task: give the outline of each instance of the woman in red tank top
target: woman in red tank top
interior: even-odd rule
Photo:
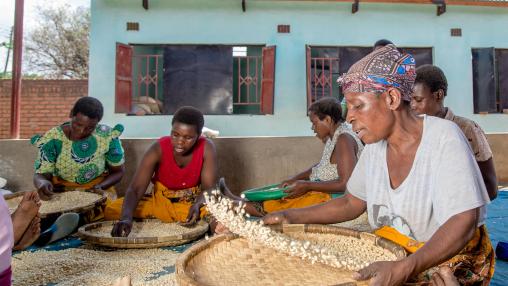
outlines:
[[[161,152],[161,159],[157,168],[153,181],[158,181],[168,188],[174,190],[186,189],[200,185],[200,177],[203,161],[204,150],[206,142],[206,138],[200,137],[192,148],[191,160],[183,168],[178,164],[173,153],[174,151],[174,146],[172,140],[172,136],[161,137],[158,141]]]
[[[205,212],[203,207],[204,201],[202,190],[212,189],[216,184],[217,178],[217,166],[215,148],[212,142],[200,136],[204,122],[203,114],[197,109],[192,107],[182,107],[177,110],[173,117],[171,135],[160,138],[156,143],[155,141],[145,154],[127,190],[124,198],[115,201],[106,207],[105,216],[108,220],[120,220],[113,226],[112,236],[126,236],[130,233],[133,218],[157,218],[166,222],[180,221],[192,226]],[[153,194],[149,197],[143,196],[151,180],[154,184]]]

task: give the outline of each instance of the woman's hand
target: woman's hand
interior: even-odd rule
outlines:
[[[291,199],[299,197],[305,194],[309,191],[308,182],[303,180],[298,180],[294,182],[288,187],[290,188],[284,191],[284,192],[289,194],[283,199]]]
[[[121,220],[114,224],[112,231],[111,232],[111,236],[116,237],[126,237],[130,234],[132,227],[132,220]]]
[[[200,210],[201,204],[200,202],[196,202],[190,207],[188,216],[187,217],[185,222],[179,224],[185,227],[190,227],[194,226],[199,219],[200,217]]]
[[[370,279],[369,286],[392,286],[401,285],[409,279],[412,273],[412,269],[408,263],[407,259],[397,261],[383,261],[375,262],[364,268],[355,273],[354,279],[361,281]]]
[[[88,189],[88,191],[101,195],[101,196],[105,194],[105,192],[100,185],[96,185],[92,187],[93,188]]]
[[[290,223],[289,219],[288,219],[285,211],[279,211],[281,212],[276,212],[265,215],[262,219],[262,220],[265,225],[284,224],[288,224]]]
[[[432,280],[433,286],[460,286],[460,284],[449,266],[442,266],[440,268],[439,266],[439,271],[435,272],[432,276]]]
[[[282,182],[279,186],[280,188],[284,188],[289,186],[296,182],[297,180],[292,178],[287,180],[286,180]]]

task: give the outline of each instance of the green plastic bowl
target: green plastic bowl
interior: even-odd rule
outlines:
[[[274,185],[270,185],[258,188],[250,189],[243,192],[241,193],[246,196],[244,197],[250,201],[260,201],[273,200],[280,199],[288,195],[288,194],[284,192],[286,190],[290,188],[288,187],[282,188],[278,188],[279,184],[272,184]]]

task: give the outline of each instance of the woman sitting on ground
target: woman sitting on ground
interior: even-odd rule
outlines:
[[[146,151],[126,192],[125,198],[119,199],[106,207],[105,215],[108,220],[121,220],[113,226],[112,236],[128,236],[131,230],[133,218],[157,218],[165,222],[185,222],[184,225],[192,225],[205,214],[203,191],[208,190],[216,186],[217,178],[217,165],[215,148],[213,142],[201,136],[204,120],[203,113],[194,107],[181,107],[175,113],[172,120],[171,135],[159,139]],[[144,196],[151,180],[154,184],[154,191],[150,196]]]
[[[470,145],[481,173],[489,195],[490,199],[493,200],[497,197],[497,189],[498,189],[496,172],[490,147],[485,134],[479,125],[475,122],[469,119],[455,115],[450,108],[444,106],[444,100],[447,94],[447,80],[443,72],[439,67],[431,65],[423,65],[416,69],[416,77],[411,102],[411,107],[416,114],[425,114],[438,117],[452,121],[458,125],[466,137]]]
[[[347,118],[362,141],[367,144],[347,184],[346,196],[313,207],[287,210],[266,215],[263,219],[266,224],[285,223],[316,223],[327,224],[350,220],[367,211],[371,227],[378,229],[376,233],[403,246],[412,254],[402,260],[390,262],[376,262],[359,271],[356,278],[360,280],[371,279],[369,285],[399,285],[407,281],[427,283],[431,280],[436,285],[471,285],[477,283],[487,285],[494,272],[494,255],[485,225],[486,205],[490,202],[482,178],[467,142],[459,128],[453,122],[430,116],[417,116],[410,109],[410,98],[415,77],[415,61],[410,55],[402,54],[392,44],[371,53],[352,66],[346,75],[340,81],[349,106]]]
[[[53,128],[42,136],[34,136],[31,143],[39,148],[38,156],[35,162],[34,184],[42,200],[50,200],[56,191],[79,190],[91,190],[101,193],[106,192],[109,198],[116,198],[116,192],[113,186],[122,180],[124,173],[124,152],[119,137],[123,131],[123,126],[117,125],[113,128],[99,123],[103,115],[103,107],[100,101],[92,97],[83,97],[76,102],[70,113],[70,121]],[[97,209],[92,212],[87,213],[83,221],[88,222],[96,221],[103,218],[103,213],[101,209]]]
[[[363,145],[357,136],[345,122],[342,116],[340,101],[332,97],[325,97],[313,103],[309,108],[309,118],[312,124],[311,128],[316,135],[325,145],[320,162],[306,170],[281,183],[281,187],[290,187],[285,191],[289,194],[282,199],[265,201],[262,203],[246,202],[246,210],[250,215],[261,216],[273,212],[291,208],[301,208],[329,201],[332,197],[342,195],[345,190],[346,184],[363,149]],[[226,189],[223,193],[232,194],[223,184],[223,180],[221,179],[221,186]],[[237,201],[242,199],[234,196]]]

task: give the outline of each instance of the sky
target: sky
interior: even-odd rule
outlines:
[[[73,8],[80,7],[90,7],[90,0],[25,0],[24,15],[24,32],[25,36],[32,29],[37,26],[37,11],[39,7],[58,7],[66,4]],[[0,43],[7,42],[9,41],[10,30],[14,23],[15,0],[0,0]],[[3,72],[6,60],[7,49],[3,47],[0,47],[0,72]],[[7,70],[11,71],[12,57],[12,50],[11,52],[9,64]]]

